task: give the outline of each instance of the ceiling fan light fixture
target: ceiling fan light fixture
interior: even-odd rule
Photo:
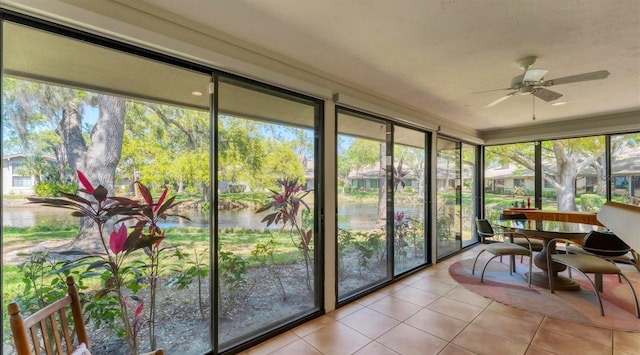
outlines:
[[[498,104],[515,95],[526,95],[530,94],[544,101],[549,102],[556,100],[563,96],[562,94],[545,88],[556,85],[596,80],[606,79],[611,74],[606,70],[584,73],[552,79],[546,80],[545,76],[549,71],[545,69],[530,69],[537,59],[536,56],[528,56],[518,60],[516,64],[522,68],[525,72],[512,78],[510,88],[489,90],[481,92],[509,90],[512,91],[485,106],[485,108],[489,108]],[[566,102],[557,102],[554,106],[566,104]]]
[[[533,92],[533,86],[524,86],[520,88],[519,88],[517,93],[520,95],[525,95],[529,94]]]

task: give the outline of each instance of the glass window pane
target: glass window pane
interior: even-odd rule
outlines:
[[[211,350],[210,321],[209,249],[210,245],[209,217],[210,96],[193,94],[206,92],[211,76],[5,21],[3,25],[2,76],[3,229],[3,317],[9,300],[18,299],[25,314],[30,314],[47,302],[65,294],[63,273],[51,273],[64,265],[60,251],[74,251],[63,258],[78,259],[78,251],[94,256],[84,262],[78,262],[70,271],[82,289],[89,337],[93,353],[117,353],[135,343],[131,337],[117,338],[132,330],[135,310],[141,307],[144,324],[136,329],[140,353],[161,346],[168,353],[205,353]],[[25,204],[27,197],[62,198],[61,191],[81,196],[100,212],[99,216],[89,209],[75,210],[80,218],[70,215],[75,211],[38,204]],[[144,206],[144,215],[136,208],[121,206],[120,215],[107,214],[104,207],[118,204],[111,196],[130,198]],[[123,234],[116,234],[122,225],[136,243],[120,245]],[[179,303],[181,324],[177,327],[174,310]],[[36,244],[50,248],[50,252],[36,252]],[[22,279],[29,279],[33,287],[24,290]],[[135,220],[120,221],[125,212]],[[84,184],[76,171],[81,171],[88,181]],[[77,200],[80,205],[87,207],[87,203]],[[143,235],[139,240],[135,230]],[[175,202],[182,203],[168,209]]]
[[[338,136],[337,141],[338,190],[337,207],[338,243],[337,247],[338,287],[338,299],[342,300],[357,293],[389,279],[386,253],[387,249],[387,216],[385,167],[387,158],[386,149],[386,140],[387,124],[362,117],[350,112],[339,110],[337,117]]]
[[[613,201],[640,206],[640,133],[630,133],[632,134],[618,135],[611,136],[611,177],[610,181]]]
[[[436,164],[437,188],[436,236],[437,240],[437,257],[440,258],[460,250],[461,248],[461,225],[460,196],[461,186],[460,155],[461,151],[459,142],[438,138],[437,141],[437,160]]]
[[[535,185],[535,146],[534,142],[489,146],[485,147],[485,179],[484,183],[485,191],[485,216],[489,219],[497,219],[502,210],[515,207],[534,207]],[[544,185],[543,198],[548,199],[552,194],[548,185]]]
[[[318,297],[320,290],[317,276],[319,272],[317,228],[314,188],[315,183],[316,135],[319,108],[318,103],[222,76],[218,84],[217,151],[218,209],[214,212],[217,218],[219,286],[220,290],[218,328],[220,347],[224,350],[319,310]]]
[[[425,213],[426,209],[425,196],[426,151],[425,147],[426,133],[396,126],[394,133],[394,185],[394,260],[395,266],[394,271],[396,275],[426,262]]]
[[[477,193],[476,188],[476,148],[478,147],[463,143],[461,152],[462,156],[461,191],[461,220],[462,218],[461,231],[462,243],[463,247],[470,245],[476,241],[475,232],[476,202],[475,197]]]
[[[547,141],[542,141],[542,165],[543,179],[548,183],[543,190],[543,210],[597,212],[606,200],[606,153],[604,136],[591,136],[578,138]]]

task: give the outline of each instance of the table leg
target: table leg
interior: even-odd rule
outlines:
[[[555,246],[550,247],[548,242],[546,240],[543,248],[534,258],[534,264],[543,271],[539,272],[533,272],[531,279],[532,284],[544,288],[549,288],[549,276],[548,272],[551,272],[554,283],[554,289],[558,290],[575,291],[580,291],[580,285],[574,280],[558,275],[558,272],[566,270],[566,266],[558,263],[553,262],[551,265],[551,270],[547,270],[547,252],[555,253]]]
[[[595,286],[598,292],[603,292],[603,275],[601,274],[595,274],[594,276]]]

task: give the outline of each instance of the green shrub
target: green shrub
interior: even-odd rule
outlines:
[[[600,209],[601,206],[602,208],[603,202],[602,197],[598,195],[592,194],[585,194],[581,195],[581,203],[582,211],[596,211]]]
[[[76,194],[78,190],[78,185],[75,183],[53,182],[40,182],[35,186],[34,190],[37,196],[42,197],[57,197],[61,196],[61,192],[72,194]]]
[[[557,198],[556,193],[555,191],[543,191],[542,194],[543,197],[549,199],[555,199]]]

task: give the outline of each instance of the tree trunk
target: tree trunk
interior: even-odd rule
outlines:
[[[577,207],[575,201],[575,183],[579,169],[572,157],[566,155],[561,142],[554,141],[554,150],[556,154],[557,178],[556,190],[557,202],[557,207],[558,211],[577,211]]]
[[[125,98],[102,95],[98,95],[97,99],[99,110],[99,118],[91,134],[91,144],[87,146],[81,131],[82,119],[78,113],[77,106],[73,103],[69,103],[65,109],[63,118],[58,128],[58,133],[62,132],[67,148],[69,163],[72,169],[82,171],[94,187],[101,185],[107,189],[110,195],[114,195],[115,174],[117,165],[121,156],[124,128],[125,106]],[[70,246],[84,249],[101,248],[101,241],[97,239],[98,233],[97,226],[90,220],[83,218],[80,222],[80,228],[77,236]],[[109,235],[113,227],[112,224],[107,226],[104,235]]]

